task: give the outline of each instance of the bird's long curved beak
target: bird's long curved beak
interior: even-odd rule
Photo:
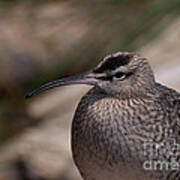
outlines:
[[[76,84],[83,84],[92,85],[96,86],[99,81],[95,76],[93,73],[88,73],[90,74],[85,74],[77,76],[70,77],[57,80],[53,81],[43,85],[36,89],[26,95],[26,98],[29,98],[42,92],[43,91],[56,87],[67,85]]]

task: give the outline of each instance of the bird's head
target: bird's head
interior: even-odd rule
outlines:
[[[124,52],[118,52],[113,54],[112,54],[105,57],[91,72],[80,75],[57,80],[46,84],[28,94],[26,97],[30,97],[43,91],[48,89],[65,85],[78,84],[86,84],[98,87],[108,94],[124,96],[141,95],[149,89],[154,87],[155,82],[153,73],[149,64],[146,59],[134,53]]]
[[[108,93],[117,94],[123,96],[142,95],[142,93],[146,93],[146,91],[153,88],[155,83],[154,76],[151,68],[146,58],[142,57],[139,55],[134,53],[124,52],[118,52],[111,55],[106,56],[97,66],[93,71],[93,74],[95,74],[97,79],[99,79],[98,85]]]

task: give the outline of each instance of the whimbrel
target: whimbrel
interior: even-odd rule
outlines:
[[[28,94],[27,97],[30,97],[43,91],[52,88],[64,85],[79,84],[87,84],[93,87],[81,100],[75,113],[72,124],[72,132],[71,136],[73,159],[81,175],[84,180],[169,180],[180,180],[180,94],[174,90],[160,84],[156,82],[151,68],[146,58],[135,53],[123,52],[118,52],[107,56],[90,72],[77,76],[57,80],[44,85]]]

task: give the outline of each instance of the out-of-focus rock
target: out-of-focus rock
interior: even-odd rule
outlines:
[[[166,84],[169,86],[178,90],[180,90],[180,52],[179,48],[180,40],[180,19],[179,17],[176,21],[172,22],[170,26],[155,40],[150,43],[143,48],[141,50],[142,54],[148,58],[155,72],[156,78],[156,79],[164,84]]]
[[[81,178],[80,177],[72,161],[70,142],[70,135],[71,123],[74,111],[78,101],[79,101],[81,96],[90,88],[88,86],[74,86],[71,88],[66,87],[50,91],[48,94],[44,94],[36,98],[30,102],[28,112],[36,117],[40,117],[46,119],[39,126],[30,128],[25,131],[19,138],[19,136],[10,141],[5,147],[1,149],[0,164],[0,179],[3,174],[5,167],[8,167],[10,172],[15,169],[17,169],[15,161],[22,161],[25,165],[29,172],[34,177],[43,177],[47,179],[77,180]],[[10,168],[7,165],[13,163],[14,166]]]

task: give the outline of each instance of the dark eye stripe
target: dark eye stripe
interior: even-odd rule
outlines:
[[[113,80],[113,76],[106,76],[102,77],[96,78],[104,81],[112,81]]]
[[[100,77],[96,78],[101,80],[108,81],[112,81],[113,79],[113,77],[120,78],[123,76],[127,77],[126,78],[132,75],[134,73],[130,72],[125,73],[123,72],[117,72],[116,74],[102,77]]]

